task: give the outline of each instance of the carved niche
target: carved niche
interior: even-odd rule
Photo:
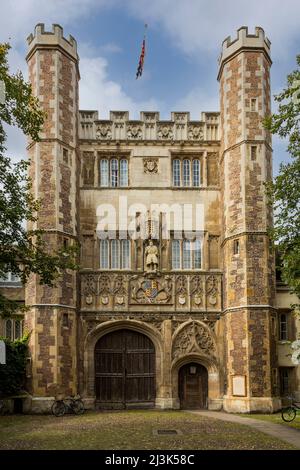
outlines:
[[[108,274],[104,274],[100,276],[99,275],[98,284],[98,292],[100,296],[100,301],[102,305],[106,306],[108,305],[110,301],[111,287],[111,278]]]
[[[192,321],[185,326],[175,337],[173,344],[172,350],[172,354],[173,360],[193,352],[198,353],[209,355],[215,355],[216,351],[216,348],[211,332],[207,326],[201,323],[195,322],[197,321]]]
[[[93,152],[83,152],[82,165],[82,172],[83,184],[86,185],[94,185],[94,167],[95,157]]]
[[[157,276],[149,278],[144,276],[135,275],[131,277],[129,285],[130,287],[130,304],[168,304],[172,303],[172,294],[173,286],[171,276]]]

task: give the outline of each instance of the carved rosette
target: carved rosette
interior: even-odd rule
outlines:
[[[150,157],[152,158],[144,158],[143,161],[144,169],[144,173],[149,174],[157,174],[158,172],[158,158]]]
[[[188,130],[188,139],[191,140],[197,140],[195,141],[203,140],[204,137],[203,128],[201,125],[189,125]]]
[[[215,356],[216,352],[216,347],[210,330],[208,326],[202,323],[192,321],[182,328],[177,334],[174,339],[172,350],[172,354],[173,360],[191,353],[195,353],[204,354],[210,356]]]

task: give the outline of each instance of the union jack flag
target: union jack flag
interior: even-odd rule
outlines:
[[[139,61],[139,62],[136,74],[136,79],[141,76],[142,76],[143,68],[144,64],[145,52],[145,44],[146,38],[145,35],[143,40],[141,52],[140,56]],[[147,27],[145,24],[145,28]]]

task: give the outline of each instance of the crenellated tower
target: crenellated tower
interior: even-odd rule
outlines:
[[[263,127],[262,119],[270,113],[270,42],[265,36],[263,28],[257,27],[254,34],[249,34],[247,27],[240,27],[236,39],[227,38],[223,43],[219,66],[221,130],[220,172],[223,213],[222,230],[222,239],[224,270],[224,311],[226,330],[227,370],[227,385],[224,400],[224,408],[228,411],[271,411],[278,407],[278,401],[274,396],[276,392],[275,320],[275,290],[274,259],[267,232],[272,222],[272,214],[266,199],[264,183],[272,178],[272,159],[271,136]]]
[[[79,76],[77,46],[75,39],[71,36],[67,40],[63,35],[63,29],[58,25],[54,24],[51,32],[45,32],[43,23],[35,26],[35,32],[28,37],[28,52],[26,57],[29,69],[29,77],[35,95],[39,98],[42,109],[47,113],[39,142],[31,142],[27,148],[31,162],[30,171],[33,183],[33,191],[36,198],[41,200],[41,207],[36,228],[45,230],[45,240],[50,251],[74,243],[78,236],[77,200],[78,196],[78,86]],[[67,270],[58,281],[55,289],[40,285],[38,276],[32,276],[26,288],[26,304],[31,307],[26,319],[27,325],[32,332],[30,342],[32,364],[30,389],[38,410],[46,409],[52,401],[46,399],[60,393],[67,395],[76,392],[77,384],[76,341],[76,312],[77,304],[76,273]]]

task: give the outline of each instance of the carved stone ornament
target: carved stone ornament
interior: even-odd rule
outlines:
[[[101,296],[101,302],[103,305],[107,305],[109,302],[109,297],[107,296]]]
[[[123,296],[116,296],[115,298],[116,304],[120,305],[124,305],[124,302],[125,300]]]
[[[216,276],[212,275],[206,279],[206,293],[208,301],[208,302],[211,306],[215,306],[217,303],[217,299],[219,291],[218,288],[218,280]]]
[[[150,174],[154,174],[158,173],[158,159],[156,158],[145,158],[143,159],[144,169],[144,173]]]
[[[159,127],[158,132],[157,134],[159,139],[164,139],[169,140],[173,138],[173,129],[171,126],[165,125],[161,125],[163,126]]]
[[[111,126],[109,125],[100,125],[102,126],[98,126],[96,132],[96,138],[100,140],[100,139],[104,139],[109,140],[112,138]]]
[[[172,282],[170,276],[151,278],[151,279],[144,276],[136,276],[131,277],[130,284],[130,304],[167,304],[172,302]]]
[[[93,299],[92,295],[87,295],[85,301],[86,299],[86,304],[89,305],[91,305],[93,303]]]
[[[142,129],[140,126],[134,125],[132,125],[127,128],[127,137],[130,139],[142,139]]]
[[[196,306],[200,306],[203,302],[203,292],[204,294],[203,285],[203,276],[197,275],[196,275],[191,278],[191,290],[190,292],[193,299],[194,303]]]
[[[96,293],[96,289],[95,280],[93,275],[87,275],[84,280],[83,291],[84,293],[87,297],[90,296],[94,295]]]
[[[216,348],[210,331],[208,327],[204,324],[193,321],[185,326],[175,337],[172,350],[172,354],[173,358],[178,358],[193,352],[198,353],[203,353],[207,355],[215,355]]]
[[[188,139],[191,140],[203,140],[203,131],[202,127],[198,126],[189,126],[188,133]]]

